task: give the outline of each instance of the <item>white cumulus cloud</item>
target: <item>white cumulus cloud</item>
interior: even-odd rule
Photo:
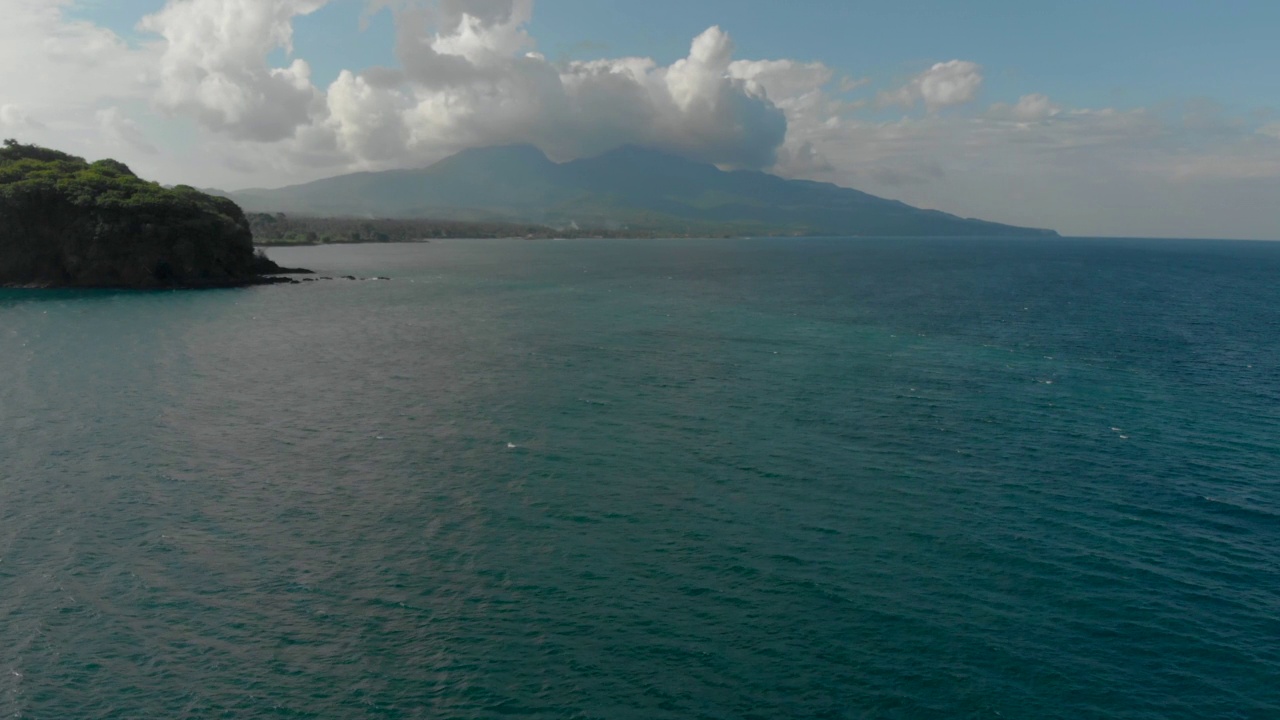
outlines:
[[[164,50],[159,62],[160,84],[155,101],[163,108],[192,116],[206,126],[244,140],[273,141],[292,136],[297,128],[308,122],[323,98],[311,84],[309,64],[298,58],[287,67],[271,68],[266,58],[276,49],[292,50],[292,19],[319,10],[328,0],[172,0],[159,12],[144,19],[140,27],[164,37]]]
[[[589,156],[626,144],[643,145],[726,166],[764,168],[772,165],[787,133],[786,115],[769,97],[759,72],[732,72],[734,47],[729,34],[714,26],[694,39],[688,55],[664,68],[648,58],[623,58],[554,64],[535,52],[525,29],[533,11],[530,0],[491,0],[475,6],[454,2],[438,7],[400,6],[397,53],[402,67],[342,74],[326,93],[326,109],[317,126],[333,134],[333,145],[349,155],[352,162],[376,164],[388,160],[421,163],[470,146],[531,142],[558,159]]]
[[[65,14],[72,0],[0,0],[0,100],[0,104],[20,108],[33,116],[59,115],[64,118],[103,97],[144,97],[147,92],[155,52],[151,47],[130,48],[124,40],[111,31],[87,22],[69,19]]]
[[[984,81],[981,66],[971,61],[952,60],[935,64],[930,68],[916,76],[906,85],[894,91],[882,92],[878,100],[882,106],[897,105],[909,109],[922,101],[929,112],[934,112],[947,107],[964,104],[974,100]]]

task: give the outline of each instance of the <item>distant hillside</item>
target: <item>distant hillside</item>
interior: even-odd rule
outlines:
[[[646,232],[890,236],[1056,235],[1053,231],[1010,226],[921,209],[832,184],[786,179],[756,171],[723,171],[714,167],[630,145],[597,157],[556,164],[533,146],[508,146],[468,150],[423,169],[351,174],[274,190],[248,190],[227,194],[247,210],[337,217],[420,218],[629,229]]]
[[[248,218],[254,237],[254,244],[261,247],[361,243],[385,243],[416,242],[450,238],[465,239],[522,237],[528,239],[572,238],[614,238],[679,237],[677,233],[620,229],[550,227],[528,223],[510,223],[490,221],[461,221],[430,219],[390,218],[323,217],[312,215],[287,215],[283,213],[248,213]],[[704,237],[712,234],[704,231],[693,236]]]

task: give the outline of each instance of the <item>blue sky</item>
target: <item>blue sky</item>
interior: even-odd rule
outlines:
[[[1236,111],[1267,109],[1280,115],[1280,72],[1276,71],[1276,34],[1280,26],[1280,2],[1245,0],[1218,3],[1202,0],[1080,0],[1050,3],[1004,0],[816,0],[786,3],[771,0],[647,0],[638,3],[599,0],[542,0],[529,27],[540,51],[553,60],[638,55],[668,63],[687,54],[690,37],[717,23],[731,33],[742,56],[818,60],[855,76],[904,77],[941,58],[963,57],[1000,70],[987,77],[987,92],[993,100],[1016,100],[1030,86],[1075,106],[1096,107],[1120,103],[1151,106],[1205,97]],[[366,10],[364,0],[339,0],[296,22],[295,52],[311,59],[319,81],[333,80],[341,69],[394,64],[394,34],[390,10],[374,14],[367,29],[359,27]],[[145,36],[135,28],[140,18],[161,8],[165,0],[84,0],[71,13],[100,23],[127,37]]]
[[[1280,73],[1275,72],[1275,30],[1280,27],[1280,3],[1244,0],[1227,3],[1181,0],[1043,2],[904,0],[766,2],[749,0],[611,2],[596,0],[2,0],[12,70],[0,78],[0,131],[66,145],[87,155],[119,155],[163,180],[222,186],[280,185],[348,171],[425,164],[475,143],[528,141],[560,159],[597,151],[613,142],[640,142],[708,161],[843,184],[949,212],[1086,234],[1280,238],[1280,225],[1266,200],[1280,191]],[[651,59],[643,68],[619,60],[628,56]],[[398,47],[399,36],[420,38],[412,48]],[[292,35],[292,55],[278,40]]]
[[[788,57],[819,60],[853,74],[886,78],[915,71],[936,59],[960,57],[1000,70],[989,78],[991,95],[1015,100],[1029,86],[1079,106],[1101,106],[1121,100],[1144,105],[1194,96],[1213,96],[1220,102],[1241,107],[1280,102],[1280,74],[1275,72],[1276,31],[1280,26],[1280,3],[1261,1],[1208,2],[1204,0],[1078,0],[1052,3],[1005,0],[863,0],[808,0],[792,3],[709,0],[694,3],[662,0],[628,4],[624,13],[617,4],[590,0],[557,0],[540,5],[534,31],[550,54],[570,52],[576,43],[593,40],[606,45],[609,54],[651,54],[668,61],[684,54],[687,36],[718,22],[733,34],[743,55],[754,57]]]

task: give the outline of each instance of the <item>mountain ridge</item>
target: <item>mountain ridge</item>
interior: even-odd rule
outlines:
[[[1053,230],[1013,226],[923,209],[830,183],[788,179],[756,170],[722,170],[710,165],[634,145],[620,147],[597,156],[557,164],[532,145],[508,145],[468,149],[423,168],[353,173],[275,189],[255,189],[224,193],[249,211],[289,213],[333,217],[424,218],[460,221],[522,222],[548,225],[722,233],[728,230],[741,234],[925,236],[1057,236]]]

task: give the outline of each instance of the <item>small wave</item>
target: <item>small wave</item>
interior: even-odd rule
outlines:
[[[1246,504],[1224,500],[1208,496],[1201,496],[1201,500],[1213,511],[1247,519],[1272,521],[1280,520],[1280,514],[1270,510]]]

